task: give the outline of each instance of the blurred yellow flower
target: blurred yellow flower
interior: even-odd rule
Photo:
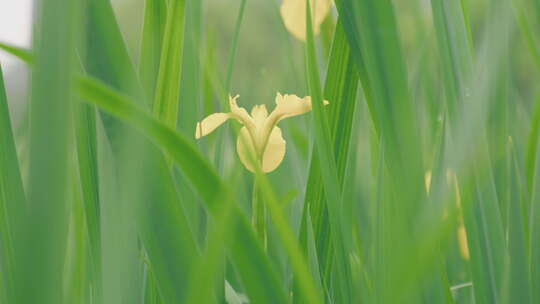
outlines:
[[[280,10],[285,26],[290,33],[300,40],[305,41],[306,39],[306,6],[307,0],[283,0]],[[333,4],[333,0],[310,0],[311,11],[313,23],[313,31],[316,36],[320,31],[320,26],[330,11]]]
[[[196,128],[195,137],[198,139],[209,134],[230,118],[232,118],[240,122],[243,126],[240,131],[237,141],[237,151],[241,161],[248,170],[255,172],[255,162],[258,162],[263,172],[270,172],[276,169],[283,160],[286,150],[286,143],[282,136],[281,129],[276,125],[283,119],[303,114],[312,110],[311,96],[301,98],[295,95],[282,95],[278,92],[275,100],[276,104],[275,109],[269,115],[265,105],[257,105],[252,108],[251,115],[243,108],[238,106],[236,100],[240,96],[229,97],[230,113],[215,113],[210,115],[197,124]],[[329,104],[325,99],[324,104]]]

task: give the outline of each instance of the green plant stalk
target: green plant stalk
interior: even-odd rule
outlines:
[[[264,201],[263,202],[264,197],[260,195],[260,192],[256,176],[253,183],[252,198],[252,223],[254,228],[265,251],[267,250],[267,240],[266,217],[266,207]]]

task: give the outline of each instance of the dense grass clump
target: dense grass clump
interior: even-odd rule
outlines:
[[[182,303],[540,303],[540,98],[537,84],[540,77],[540,4],[531,0],[452,1],[438,0],[296,0],[248,1],[150,0],[121,4],[113,10],[109,0],[43,0],[37,5],[33,48],[23,49],[0,42],[0,49],[20,59],[32,69],[26,118],[14,124],[0,67],[0,303],[142,303],[149,304]]]

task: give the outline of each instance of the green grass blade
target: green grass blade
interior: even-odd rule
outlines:
[[[534,286],[539,286],[540,282],[540,162],[537,160],[540,159],[540,143],[537,143],[535,169],[533,177],[531,200],[530,223],[530,261],[531,283],[533,295],[532,298],[532,303],[540,301],[540,290]]]
[[[33,64],[34,62],[34,54],[29,50],[23,48],[11,46],[0,42],[0,49],[1,49],[10,54],[14,56],[24,62],[28,64]]]
[[[341,1],[338,8],[344,19],[344,24],[355,61],[359,70],[360,79],[365,92],[372,120],[381,140],[381,145],[385,152],[385,163],[389,171],[388,190],[394,195],[382,201],[386,205],[381,219],[384,223],[384,234],[378,246],[383,250],[376,257],[382,260],[374,265],[381,265],[382,269],[375,270],[380,274],[380,279],[375,280],[375,292],[378,301],[385,302],[389,301],[390,295],[387,290],[399,290],[398,286],[391,285],[393,279],[389,277],[389,270],[397,271],[413,261],[404,262],[393,257],[404,248],[415,248],[402,246],[402,241],[415,242],[411,229],[419,208],[426,199],[423,184],[423,169],[421,145],[415,106],[409,92],[407,74],[399,37],[393,3],[388,0],[370,0],[352,1]],[[413,296],[412,301],[418,300]],[[412,257],[416,255],[405,255]]]
[[[84,214],[86,218],[87,231],[89,239],[92,265],[93,289],[95,292],[94,297],[98,302],[102,300],[101,276],[102,272],[101,253],[101,213],[100,208],[98,170],[97,147],[96,122],[96,114],[95,107],[82,103],[75,106],[76,116],[76,137],[77,157],[79,170],[82,199],[82,203],[84,207]]]
[[[204,57],[203,40],[203,1],[188,1],[186,4],[186,19],[185,34],[183,52],[183,61],[180,100],[186,101],[179,104],[179,114],[178,129],[184,134],[190,136],[194,134],[198,116],[193,113],[200,113],[199,105],[202,99],[203,77],[203,73],[202,69]]]
[[[30,52],[22,48],[14,46],[4,43],[0,42],[0,48],[13,55],[25,62],[30,63],[34,62],[33,61],[33,54]]]
[[[23,207],[26,201],[19,166],[19,161],[17,155],[12,129],[10,116],[4,82],[2,69],[0,65],[0,172],[3,172],[0,176],[0,239],[2,244],[0,254],[0,267],[2,270],[2,281],[4,286],[1,287],[3,292],[0,300],[4,300],[6,303],[15,301],[14,295],[13,276],[15,258],[14,251],[13,235],[20,227],[15,226],[22,221],[25,211]]]
[[[17,303],[62,303],[63,268],[66,244],[68,199],[66,191],[68,187],[67,178],[70,142],[68,138],[70,128],[71,102],[71,64],[74,59],[72,37],[75,26],[74,11],[75,3],[71,2],[67,5],[64,1],[50,0],[42,3],[39,12],[39,24],[36,34],[36,57],[32,80],[32,90],[30,108],[30,170],[28,184],[28,211],[23,224],[24,228],[19,235],[22,245],[17,252],[16,290],[17,294]]]
[[[109,0],[95,0],[88,1],[87,12],[88,26],[86,31],[87,35],[87,39],[85,43],[88,56],[85,68],[86,72],[119,90],[131,96],[138,97],[142,96],[140,85],[135,72],[136,71],[129,55]]]
[[[472,274],[476,303],[500,303],[501,301],[503,275],[505,267],[506,255],[506,245],[498,202],[494,187],[494,181],[492,177],[490,169],[482,171],[477,167],[475,179],[475,187],[469,191],[472,192],[465,195],[467,208],[465,208],[464,216],[468,239],[470,245]]]
[[[522,209],[524,205],[523,200],[526,199],[525,192],[525,186],[519,166],[518,159],[516,153],[515,146],[511,141],[510,145],[511,169],[511,181],[510,204],[508,210],[509,215],[508,224],[509,272],[505,281],[507,285],[505,291],[503,301],[507,303],[514,301],[521,303],[531,303],[531,295],[530,278],[528,264],[528,255],[526,241],[526,234],[524,229],[526,225],[523,217],[524,213]]]
[[[139,71],[141,82],[148,96],[154,96],[160,63],[160,57],[162,52],[163,38],[164,35],[167,9],[166,0],[146,0],[145,3],[144,19],[140,54]]]
[[[73,204],[70,211],[69,222],[69,230],[67,240],[67,246],[65,262],[64,287],[64,303],[85,302],[90,300],[88,280],[91,277],[88,275],[88,265],[87,261],[88,251],[87,229],[84,203],[81,201],[82,195],[79,189],[80,181],[77,177],[78,173],[72,170],[70,177],[71,181],[70,185],[73,189],[71,193],[73,197]],[[98,302],[103,302],[102,298],[91,298]]]
[[[79,79],[79,92],[88,101],[113,114],[122,120],[126,121],[141,129],[145,134],[151,138],[159,139],[161,144],[165,149],[176,151],[173,156],[184,166],[189,166],[181,168],[187,173],[189,173],[189,177],[194,186],[201,190],[210,186],[214,187],[219,185],[219,176],[207,172],[212,172],[210,167],[196,149],[193,143],[184,139],[178,142],[179,146],[174,147],[170,141],[178,141],[179,135],[173,131],[160,124],[143,110],[131,103],[129,98],[111,89],[101,82],[92,78],[86,78],[84,77]],[[209,202],[214,202],[221,189],[219,187],[212,191],[201,191],[202,197]],[[210,209],[214,209],[211,204]],[[199,168],[203,165],[203,169]]]
[[[332,105],[329,110],[329,121],[336,160],[337,168],[340,182],[344,180],[344,171],[349,150],[353,116],[356,102],[356,95],[358,80],[358,76],[350,54],[350,49],[347,42],[341,19],[339,19],[331,50],[327,73],[328,77],[325,83],[324,98],[331,101]],[[311,215],[313,229],[315,236],[317,255],[319,259],[320,271],[323,275],[323,281],[327,284],[331,282],[330,273],[332,257],[330,228],[328,224],[328,215],[326,207],[320,168],[316,156],[314,156],[310,169],[303,214],[302,234],[307,232],[307,216]],[[314,155],[318,153],[315,148]]]
[[[184,38],[185,10],[185,0],[173,0],[168,2],[167,17],[163,39],[158,76],[156,86],[156,92],[153,107],[154,114],[171,127],[176,127],[178,116],[181,76],[182,61]]]
[[[535,171],[536,165],[538,161],[538,144],[540,140],[540,99],[537,99],[535,108],[534,113],[532,117],[532,121],[528,141],[528,147],[526,157],[526,180],[529,192],[532,196],[533,189],[532,186],[534,185],[536,176]]]
[[[356,60],[365,62],[366,70],[373,101],[373,109],[370,109],[374,121],[382,137],[382,142],[385,148],[389,168],[392,175],[407,184],[402,185],[404,205],[413,204],[404,208],[409,209],[406,214],[410,215],[416,204],[424,200],[423,177],[424,173],[422,167],[421,156],[416,115],[407,84],[407,77],[397,31],[393,5],[387,0],[380,1],[362,0],[345,7],[355,13],[357,29],[353,29],[360,37],[363,58]],[[385,31],[376,30],[381,27],[385,27]],[[355,49],[353,55],[358,55]],[[350,2],[344,1],[344,5]]]
[[[527,10],[521,2],[527,3],[523,1],[514,1],[514,10],[516,15],[517,22],[519,26],[521,33],[526,41],[529,51],[538,69],[540,69],[540,48],[538,40],[534,34],[530,18],[528,18],[527,14]]]
[[[316,146],[318,153],[318,161],[321,171],[329,216],[329,221],[332,233],[333,249],[336,256],[336,265],[340,290],[336,294],[336,301],[341,302],[350,302],[350,298],[352,293],[349,257],[352,239],[349,234],[345,232],[342,222],[343,216],[340,211],[341,199],[341,190],[339,184],[338,174],[334,154],[334,150],[332,149],[330,127],[327,116],[324,111],[322,90],[320,83],[318,67],[314,43],[314,38],[311,19],[310,5],[306,5],[307,43],[306,51],[307,73],[309,89],[313,102],[314,124],[316,139]]]
[[[197,248],[192,241],[189,245],[183,245],[173,244],[189,239],[180,240],[175,237],[178,231],[185,231],[179,234],[188,237],[191,233],[185,224],[185,220],[178,220],[182,218],[177,207],[170,208],[154,202],[154,205],[147,205],[154,208],[145,213],[147,217],[140,220],[141,225],[150,231],[142,231],[143,235],[148,247],[146,249],[152,251],[151,258],[166,263],[158,265],[154,264],[155,267],[161,267],[158,274],[159,282],[165,285],[161,287],[165,298],[173,300],[179,298],[182,290],[178,288],[179,282],[183,282],[182,274],[177,271],[181,269],[187,268],[176,264],[182,255],[193,256],[189,253]],[[166,174],[162,171],[158,161],[155,167],[157,172],[147,172],[148,176],[155,174],[162,174],[160,178],[170,183],[162,183],[154,186],[162,189],[154,191],[157,193],[163,193],[162,199],[151,198],[151,199],[164,204],[170,204],[177,205],[176,199],[176,195],[169,191],[175,187],[171,182],[171,176]],[[122,143],[122,128],[109,118],[108,122],[110,139],[117,159],[122,159],[123,152]],[[94,71],[115,85],[122,85],[122,80],[115,80],[115,74],[108,70],[98,70]],[[166,229],[161,229],[155,230],[156,226],[151,223],[157,220],[162,220],[173,216],[176,219],[168,222],[173,226]],[[156,245],[155,240],[168,240],[175,239],[176,241],[171,244],[167,241],[168,246],[179,246],[173,249],[183,248],[181,250],[164,249],[165,247]],[[125,177],[133,175],[124,171],[120,175]],[[174,255],[166,259],[160,258],[166,254],[170,254]],[[171,232],[170,236],[156,237],[156,235],[166,234]],[[155,154],[153,158],[147,158],[153,160],[161,158]],[[188,259],[182,262],[186,265],[190,264]],[[124,84],[124,90],[129,90],[129,86]],[[167,263],[171,263],[177,266],[171,266]],[[104,56],[107,56],[108,52],[104,52]],[[137,199],[144,201],[142,197]],[[150,223],[145,221],[150,219]],[[177,210],[172,213],[171,210]]]
[[[116,260],[116,264],[123,265],[125,276],[118,279],[125,282],[125,289],[114,291],[122,297],[127,297],[133,301],[138,301],[136,291],[142,288],[142,278],[140,268],[140,254],[138,250],[138,234],[139,232],[162,296],[164,300],[176,302],[184,295],[186,283],[182,272],[190,270],[191,261],[197,253],[197,246],[182,208],[179,208],[178,195],[175,190],[175,185],[168,169],[162,166],[162,156],[146,142],[138,138],[136,134],[127,129],[109,115],[102,112],[101,116],[112,148],[117,169],[119,190],[121,202],[138,208],[122,207],[138,220],[135,225],[132,221],[119,225],[122,231],[119,236],[128,246],[112,248],[111,262],[122,256],[122,260]],[[88,59],[86,65],[87,72],[130,96],[137,97],[133,100],[142,106],[147,106],[140,97],[144,95],[117,24],[109,1],[90,1],[88,9],[89,25],[87,47]],[[127,160],[135,161],[136,156],[129,153],[129,147],[141,150],[139,155],[147,155],[148,163],[140,168],[140,172],[133,173],[133,164]],[[159,177],[143,187],[139,186],[141,181],[135,178],[141,172],[145,172],[147,176]],[[128,215],[115,213],[119,221]],[[162,227],[158,229],[157,221],[162,222]],[[135,191],[140,196],[132,196]],[[151,192],[159,194],[152,197]]]
[[[246,6],[247,0],[241,0],[238,16],[236,20],[235,29],[233,39],[231,45],[232,45],[231,49],[229,53],[229,57],[225,82],[225,92],[227,93],[231,90],[231,85],[233,70],[235,62],[236,54],[238,46],[238,42],[240,34],[240,31]],[[226,97],[228,96],[223,96]]]
[[[452,129],[454,125],[458,120],[463,105],[461,103],[466,93],[466,89],[472,65],[471,49],[469,42],[463,9],[460,1],[450,1],[432,0],[431,3],[439,51],[443,66],[445,85],[446,101],[449,118]]]
[[[299,286],[299,290],[303,299],[308,303],[322,303],[322,294],[318,291],[318,287],[309,270],[306,257],[302,252],[300,246],[297,241],[294,233],[288,222],[271,186],[266,176],[260,172],[256,177],[262,193],[264,197],[264,201],[266,205],[275,228],[280,234],[282,243],[288,252],[294,272],[296,280]]]

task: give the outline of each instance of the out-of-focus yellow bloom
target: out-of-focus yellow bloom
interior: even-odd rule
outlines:
[[[304,41],[306,40],[306,8],[307,0],[283,0],[280,10],[284,23],[288,31],[298,39]],[[310,0],[311,12],[314,34],[317,35],[320,31],[320,26],[330,11],[333,4],[333,0]]]
[[[215,113],[210,115],[197,124],[195,136],[198,139],[209,134],[229,119],[232,118],[243,124],[237,140],[237,151],[241,161],[248,170],[255,172],[255,162],[258,162],[261,167],[263,172],[270,172],[276,169],[282,161],[285,155],[286,149],[286,143],[282,136],[281,129],[276,125],[283,119],[303,114],[312,110],[311,96],[301,98],[295,95],[282,95],[278,92],[275,100],[276,104],[275,108],[269,115],[265,105],[257,105],[252,108],[251,115],[243,108],[237,105],[237,98],[240,96],[229,97],[230,113]],[[325,106],[329,101],[324,101]]]

